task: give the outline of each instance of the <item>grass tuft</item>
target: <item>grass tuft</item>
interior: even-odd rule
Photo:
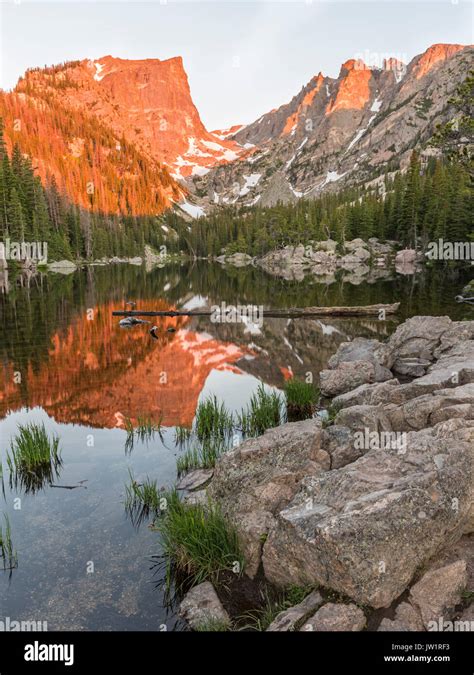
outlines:
[[[125,501],[125,509],[133,524],[137,526],[145,519],[151,515],[154,517],[159,516],[163,502],[163,494],[159,491],[156,480],[152,480],[147,476],[142,483],[138,483],[133,476],[132,472],[129,469],[130,482],[125,487],[126,492]]]
[[[61,462],[58,436],[49,437],[44,426],[32,423],[18,426],[19,433],[11,441],[10,450],[7,455],[7,462],[10,472],[10,486],[20,487],[33,492],[42,488],[46,482],[50,483],[57,477]]]
[[[137,423],[134,427],[132,420],[129,418],[125,418],[124,423],[125,429],[127,433],[127,437],[125,445],[125,449],[127,453],[130,453],[133,449],[136,440],[147,443],[154,438],[155,434],[162,435],[162,420],[154,421],[148,416],[139,417],[137,419]]]
[[[261,608],[247,612],[241,619],[248,621],[243,625],[243,629],[250,629],[264,632],[282,611],[284,611],[302,602],[307,595],[312,591],[314,587],[307,587],[291,586],[283,593],[273,596],[266,592],[264,604]]]
[[[234,425],[233,416],[225,407],[224,403],[218,403],[217,396],[210,396],[199,403],[196,411],[195,422],[195,432],[198,439],[202,441],[219,438],[225,438],[232,433]]]
[[[194,630],[197,632],[227,632],[231,630],[231,623],[224,619],[214,618],[210,618],[195,626]]]
[[[214,468],[219,457],[228,449],[229,445],[221,438],[216,440],[209,440],[199,445],[188,450],[176,459],[178,477],[195,469],[205,469]]]
[[[169,583],[173,571],[188,583],[197,584],[209,579],[216,583],[221,572],[238,570],[239,574],[243,571],[244,561],[236,529],[225,519],[218,506],[209,501],[206,505],[188,504],[181,501],[176,490],[172,490],[166,495],[167,505],[157,526],[161,534],[163,551],[167,562],[167,578]]]
[[[338,412],[340,411],[342,406],[340,404],[332,403],[327,407],[327,416],[322,419],[322,428],[326,428],[334,423],[336,417]]]
[[[188,442],[191,438],[193,433],[192,429],[184,426],[175,426],[175,445],[183,445]]]
[[[312,418],[320,397],[320,391],[312,384],[292,378],[286,382],[285,387],[286,408],[288,421],[297,421]]]
[[[276,391],[267,392],[261,383],[256,392],[251,396],[250,401],[246,409],[243,409],[238,418],[239,425],[243,435],[254,437],[263,434],[267,429],[278,426],[283,423],[282,399]]]

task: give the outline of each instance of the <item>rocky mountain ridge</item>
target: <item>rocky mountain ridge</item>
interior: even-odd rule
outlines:
[[[469,46],[436,44],[406,65],[395,59],[385,59],[382,68],[369,67],[360,60],[350,59],[343,64],[337,79],[318,74],[287,104],[264,115],[232,136],[239,144],[254,145],[253,153],[224,166],[217,167],[204,177],[193,180],[195,192],[208,205],[246,204],[274,205],[277,201],[289,202],[302,197],[317,197],[322,191],[338,189],[345,185],[367,183],[386,171],[406,168],[413,148],[422,146],[434,132],[436,124],[445,120],[448,113],[448,101],[473,64],[474,49]]]
[[[361,59],[349,59],[342,65],[338,78],[316,75],[292,100],[249,124],[208,132],[193,101],[182,58],[129,60],[107,56],[28,70],[12,92],[0,92],[0,116],[4,117],[6,142],[10,149],[15,142],[30,159],[44,182],[54,177],[61,190],[81,206],[105,212],[145,215],[156,215],[177,202],[190,217],[200,216],[218,206],[236,203],[265,205],[319,195],[323,191],[377,179],[382,172],[406,166],[411,150],[429,138],[437,123],[448,115],[448,100],[472,66],[474,50],[470,46],[437,44],[405,65],[395,58],[386,59],[381,68],[368,67]]]

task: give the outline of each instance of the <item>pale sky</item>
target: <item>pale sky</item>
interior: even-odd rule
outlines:
[[[384,56],[391,54],[406,62],[435,42],[473,44],[473,5],[467,0],[424,0],[420,2],[381,0],[352,1],[330,0],[257,1],[253,0],[204,2],[200,0],[176,1],[172,0],[79,2],[64,0],[47,3],[36,0],[0,1],[0,87],[10,89],[27,68],[86,58],[99,58],[108,54],[124,58],[168,58],[181,54],[189,78],[193,99],[207,128],[211,130],[254,121],[262,114],[288,101],[318,72],[336,77],[343,62],[350,58],[362,58],[370,65],[381,65]]]

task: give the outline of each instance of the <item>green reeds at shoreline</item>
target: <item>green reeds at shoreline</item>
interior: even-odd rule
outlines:
[[[138,525],[146,518],[150,516],[155,517],[159,516],[163,503],[163,493],[159,490],[156,480],[152,480],[147,476],[142,482],[138,482],[134,477],[130,469],[129,474],[130,482],[125,485],[125,509],[133,524]]]
[[[198,469],[207,469],[214,468],[219,457],[229,449],[229,444],[222,439],[213,440],[211,439],[186,450],[182,455],[177,458],[176,462],[178,477],[191,471]]]
[[[167,562],[167,580],[170,585],[172,577],[178,576],[188,584],[194,585],[209,579],[218,585],[220,573],[232,572],[240,576],[244,567],[244,559],[236,529],[226,520],[219,507],[210,501],[204,504],[187,504],[181,500],[175,488],[166,494],[167,505],[156,524],[161,536],[163,552]]]
[[[286,382],[284,392],[285,394],[287,418],[289,422],[304,420],[312,417],[315,411],[320,398],[320,391],[314,385],[295,378],[292,378]]]
[[[227,410],[223,402],[219,403],[216,396],[209,396],[198,404],[195,418],[194,429],[198,440],[205,441],[218,438],[222,439],[227,437],[233,432],[234,426],[234,422],[232,414]]]
[[[10,485],[23,488],[27,491],[35,491],[43,488],[46,483],[51,483],[58,475],[59,469],[62,463],[59,446],[59,437],[54,435],[50,438],[43,425],[33,423],[25,425],[18,425],[18,433],[12,440],[6,460],[10,473]]]
[[[125,444],[125,449],[127,453],[130,453],[133,449],[136,440],[143,442],[148,442],[154,438],[155,434],[162,435],[162,420],[155,421],[149,416],[138,416],[135,426],[130,418],[125,418],[124,423],[125,430],[127,434],[127,438]]]
[[[268,429],[278,426],[284,422],[283,407],[282,399],[279,393],[274,391],[267,392],[263,384],[260,384],[256,392],[251,396],[249,404],[238,416],[238,423],[241,431],[244,436],[253,437],[261,435]]]

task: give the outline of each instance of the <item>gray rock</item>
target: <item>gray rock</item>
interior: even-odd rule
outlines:
[[[363,249],[367,247],[367,243],[365,242],[360,238],[357,238],[350,241],[346,241],[344,244],[345,249],[350,252],[354,251],[358,249]]]
[[[410,357],[412,358],[398,358],[393,365],[392,370],[396,373],[403,375],[414,377],[420,377],[426,374],[426,370],[431,364],[430,360]]]
[[[386,632],[424,631],[425,630],[423,622],[419,613],[412,605],[407,602],[402,602],[396,609],[395,614],[395,618],[392,620],[385,618],[381,621],[377,630],[380,632]]]
[[[468,420],[474,419],[474,383],[452,388],[436,390],[432,393],[414,398],[398,406],[392,405],[386,405],[384,409],[390,425],[393,430],[400,431],[425,428],[458,417]],[[352,410],[348,407],[347,411]]]
[[[386,607],[404,591],[416,571],[441,549],[458,540],[472,518],[474,485],[472,480],[474,437],[474,422],[470,426],[463,420],[450,420],[431,429],[407,433],[406,453],[379,449],[370,451],[354,462],[340,469],[304,478],[300,489],[288,506],[277,515],[277,524],[264,544],[262,560],[267,579],[278,586],[299,585],[319,583],[346,594],[358,602],[376,607]]]
[[[365,405],[358,405],[345,408],[338,412],[335,419],[335,423],[346,427],[350,429],[352,433],[356,431],[380,432],[393,430],[390,421],[382,405],[375,406]]]
[[[333,404],[342,409],[356,405],[375,405],[387,402],[401,403],[407,399],[399,394],[400,390],[398,379],[392,379],[381,383],[363,384],[353,390],[340,395],[334,398]]]
[[[434,626],[439,625],[439,619],[449,620],[453,617],[455,606],[461,602],[461,594],[465,589],[467,582],[466,560],[460,560],[447,566],[428,571],[410,590],[410,602],[420,611],[424,625],[429,630],[433,630]]]
[[[258,572],[260,566],[263,546],[269,532],[275,524],[275,517],[268,511],[254,511],[247,513],[243,513],[239,519],[238,524],[239,538],[245,561],[245,573],[248,577],[253,579]]]
[[[314,631],[318,632],[329,631],[333,632],[340,631],[351,632],[362,631],[366,625],[366,618],[362,610],[354,604],[344,604],[328,603],[322,607],[309,619],[305,623],[300,631]]]
[[[315,247],[316,248],[320,250],[335,253],[337,248],[337,242],[329,239],[324,241],[316,242]]]
[[[365,275],[369,272],[369,268],[363,263],[363,259],[354,253],[347,254],[338,259],[338,265],[344,269],[350,270],[353,268],[360,266],[360,273]],[[370,254],[367,255],[370,257]]]
[[[230,620],[229,616],[223,607],[211,583],[206,581],[192,588],[186,595],[179,607],[179,615],[188,622],[191,627],[195,629],[205,624],[210,621],[221,621],[230,625]]]
[[[176,486],[178,490],[184,490],[193,491],[201,489],[210,481],[214,473],[214,469],[196,469],[185,475],[179,480]]]
[[[255,511],[269,511],[276,514],[291,499],[297,489],[299,480],[305,475],[318,473],[330,469],[330,459],[328,453],[321,448],[321,422],[315,419],[310,419],[302,421],[290,423],[268,430],[260,437],[249,439],[236,448],[223,454],[216,464],[214,477],[209,488],[211,497],[218,500],[226,513],[247,513]]]
[[[187,505],[194,506],[204,506],[208,504],[208,499],[207,490],[203,489],[204,490],[199,490],[191,492],[184,497],[183,500]]]
[[[400,358],[417,358],[426,359],[432,361],[434,357],[433,353],[435,348],[439,346],[441,337],[452,325],[451,319],[447,316],[443,317],[416,316],[409,319],[399,326],[396,330],[390,337],[387,344],[395,359]]]
[[[268,632],[275,632],[292,631],[311,614],[320,608],[324,601],[319,591],[314,590],[300,603],[278,614],[277,616],[267,629]]]
[[[364,361],[368,361],[372,363],[381,365],[387,368],[391,368],[393,361],[390,348],[377,340],[364,338],[355,338],[354,340],[340,344],[335,354],[329,359],[328,366],[331,369],[336,369],[342,362]]]
[[[336,259],[335,255],[324,251],[316,251],[311,254],[311,261],[317,265],[319,265],[327,269],[331,269],[335,268],[336,264]]]
[[[52,272],[66,275],[75,272],[78,266],[73,262],[68,260],[62,260],[60,261],[54,261],[48,264],[48,270]]]
[[[361,450],[354,447],[354,434],[349,428],[338,424],[334,424],[323,431],[322,447],[328,452],[331,458],[331,469],[338,469],[358,459],[362,454]]]
[[[396,252],[395,262],[398,264],[407,264],[414,263],[417,258],[417,252],[413,249],[404,249]]]
[[[321,446],[322,435],[321,422],[314,418],[299,422],[289,423],[268,431],[260,437],[247,440],[235,449],[224,453],[217,462],[213,479],[208,490],[212,499],[218,502],[224,514],[237,528],[242,541],[246,559],[246,573],[252,577],[258,569],[263,541],[273,523],[272,516],[289,503],[298,489],[301,478],[306,475],[315,475],[330,468],[330,456]]]
[[[368,361],[360,360],[359,361],[341,362],[335,370],[324,370],[320,372],[320,385],[323,395],[331,397],[339,395],[350,391],[363,384],[377,382],[381,382],[392,379],[392,374],[388,369]]]

